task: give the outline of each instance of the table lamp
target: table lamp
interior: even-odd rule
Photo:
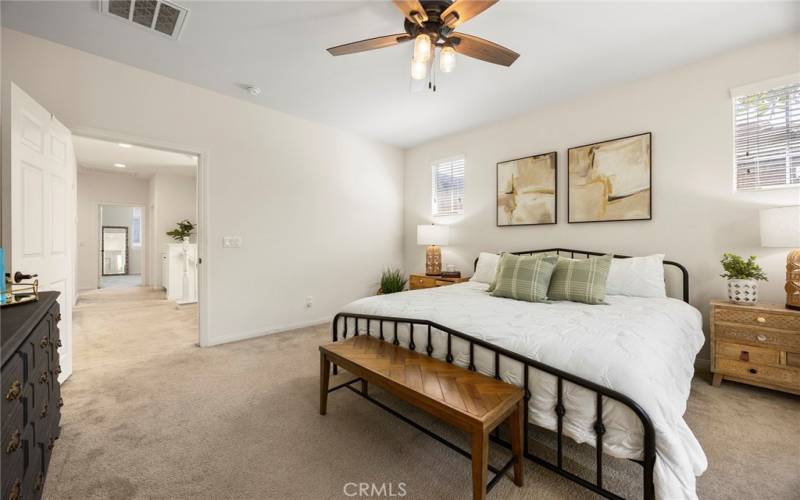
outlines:
[[[785,290],[787,295],[786,302],[787,308],[800,310],[800,206],[783,207],[764,209],[760,210],[760,223],[761,247],[773,247],[792,248],[787,257]]]
[[[418,225],[417,230],[417,245],[428,245],[426,252],[426,275],[433,276],[437,276],[441,274],[442,265],[441,252],[440,246],[449,244],[449,227],[444,225],[436,225],[430,224],[428,225]]]

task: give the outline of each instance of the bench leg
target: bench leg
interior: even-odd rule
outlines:
[[[515,457],[514,470],[514,484],[519,487],[523,487],[523,427],[525,424],[523,421],[523,400],[521,400],[514,411],[508,419],[513,456]]]
[[[327,410],[327,403],[329,383],[331,363],[327,358],[324,353],[320,352],[320,400],[319,409],[320,415],[325,415]]]
[[[722,374],[714,373],[713,375],[712,382],[712,386],[717,387],[721,386],[722,378],[723,378]]]
[[[488,434],[486,431],[479,430],[472,432],[471,441],[473,496],[473,500],[485,500],[488,474]]]

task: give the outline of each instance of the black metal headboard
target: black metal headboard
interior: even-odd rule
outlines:
[[[585,257],[606,255],[608,253],[559,248],[548,248],[550,249],[529,250],[517,252],[507,252],[516,255],[526,255],[531,254],[552,252],[558,255],[565,254],[569,254],[571,258],[575,258],[576,255]],[[682,300],[689,303],[689,279],[688,270],[682,264],[672,261],[664,260],[664,266],[675,266],[682,274]],[[631,256],[613,254],[613,258],[631,258]],[[474,262],[474,269],[477,269],[478,257]]]

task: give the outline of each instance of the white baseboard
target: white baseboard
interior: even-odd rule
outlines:
[[[327,323],[332,320],[332,316],[326,316],[326,317],[300,322],[288,324],[270,328],[238,333],[238,334],[227,335],[223,337],[212,337],[209,342],[205,347],[210,347],[240,341],[246,340],[268,335]]]

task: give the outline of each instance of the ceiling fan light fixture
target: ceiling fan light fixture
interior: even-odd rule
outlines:
[[[427,76],[427,69],[428,63],[426,62],[420,61],[413,57],[411,67],[411,78],[414,80],[424,80]]]
[[[439,68],[441,72],[446,73],[450,73],[455,69],[456,65],[456,53],[453,47],[447,46],[441,49],[439,60]]]
[[[414,49],[414,53],[413,57],[415,61],[426,63],[429,61],[431,55],[432,43],[430,36],[426,34],[420,34],[415,38]]]

